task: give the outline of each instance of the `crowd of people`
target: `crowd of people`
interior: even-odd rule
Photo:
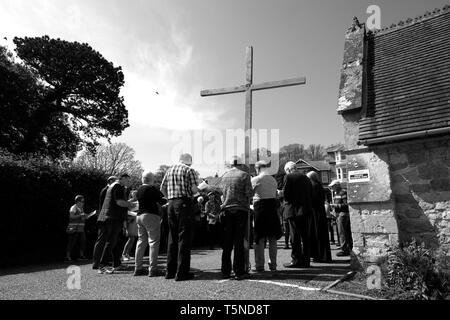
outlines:
[[[70,221],[67,230],[69,237],[67,252],[68,261],[76,242],[80,242],[80,257],[84,259],[84,222],[93,215],[97,216],[98,236],[94,247],[92,268],[100,273],[112,274],[125,269],[123,262],[131,260],[132,250],[137,240],[135,255],[134,276],[162,277],[183,281],[192,279],[196,276],[191,272],[191,248],[200,235],[211,249],[222,247],[221,271],[223,279],[248,279],[251,271],[258,273],[266,270],[265,250],[268,246],[268,270],[277,271],[279,265],[277,259],[278,241],[285,235],[285,249],[292,249],[291,261],[284,264],[284,268],[309,268],[311,261],[322,263],[332,263],[330,240],[334,242],[333,219],[337,222],[338,236],[342,251],[337,256],[349,256],[352,249],[352,241],[347,196],[337,180],[329,186],[334,192],[334,202],[330,205],[318,174],[312,171],[306,175],[297,171],[296,163],[290,162],[285,165],[286,175],[281,189],[275,178],[268,173],[269,163],[260,160],[255,166],[257,175],[253,178],[237,156],[231,161],[229,170],[222,176],[218,185],[209,185],[206,181],[200,182],[197,172],[192,168],[192,155],[187,154],[180,156],[180,161],[168,170],[159,188],[155,184],[155,175],[147,171],[142,178],[142,186],[134,192],[129,192],[130,176],[126,174],[108,179],[107,186],[100,192],[100,200],[97,212],[90,215],[84,213],[84,196],[76,196],[75,204],[70,210]],[[167,260],[164,269],[158,262],[161,246],[167,248]],[[124,247],[120,245],[120,234],[126,229],[127,242]],[[252,246],[255,254],[255,265],[252,270],[249,257]],[[145,270],[143,258],[149,248],[149,268]],[[107,265],[108,258],[112,258],[112,266]]]

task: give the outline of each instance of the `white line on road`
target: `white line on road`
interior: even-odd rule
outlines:
[[[306,291],[318,291],[322,290],[320,288],[304,287],[292,284],[285,283],[272,281],[260,280],[247,280],[250,282],[255,282],[267,284],[271,284],[283,287],[290,287],[295,288]]]

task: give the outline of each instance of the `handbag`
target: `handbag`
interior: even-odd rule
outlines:
[[[304,215],[304,211],[302,206],[296,207],[294,205],[290,204],[286,204],[284,207],[284,215],[285,219],[292,219],[296,218],[301,217]]]

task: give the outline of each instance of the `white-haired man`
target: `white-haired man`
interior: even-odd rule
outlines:
[[[302,173],[296,171],[296,163],[288,162],[285,167],[286,176],[283,191],[285,202],[285,215],[289,221],[290,226],[292,253],[292,262],[283,266],[287,268],[310,268],[310,245],[309,241],[310,221],[312,214],[312,185],[310,179]]]
[[[138,240],[136,248],[135,273],[133,274],[136,276],[146,275],[147,273],[143,268],[143,258],[148,245],[150,247],[149,256],[149,269],[148,273],[150,277],[155,277],[164,275],[158,269],[158,259],[160,243],[161,229],[161,220],[160,211],[158,205],[164,205],[166,202],[164,196],[158,188],[154,186],[155,175],[151,172],[147,172],[143,174],[142,180],[143,184],[138,190],[136,196],[139,203],[139,208],[137,216],[138,236]]]
[[[161,187],[161,191],[169,201],[168,215],[169,227],[169,231],[166,279],[175,279],[177,281],[191,280],[195,277],[190,271],[191,248],[192,236],[194,221],[194,197],[198,192],[199,181],[197,172],[191,168],[192,164],[192,155],[185,154],[180,157],[180,162],[171,167],[167,172],[163,180]]]

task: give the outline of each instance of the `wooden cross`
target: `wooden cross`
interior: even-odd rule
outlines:
[[[250,166],[251,139],[252,119],[252,103],[253,91],[300,85],[306,85],[306,78],[304,77],[264,83],[253,85],[253,47],[249,46],[246,51],[246,83],[247,84],[235,87],[218,89],[206,90],[200,92],[202,97],[230,94],[246,92],[245,119],[245,130],[246,134],[245,143],[245,165]]]

